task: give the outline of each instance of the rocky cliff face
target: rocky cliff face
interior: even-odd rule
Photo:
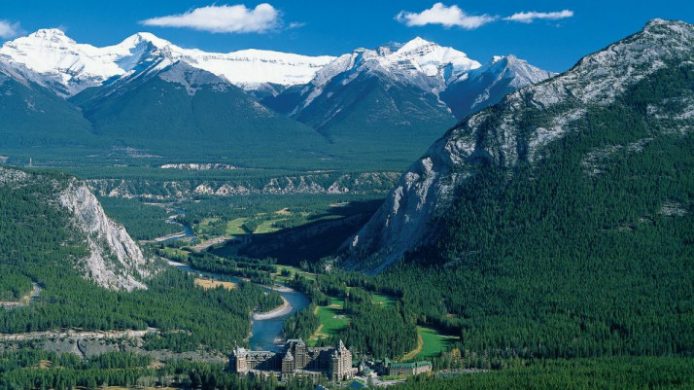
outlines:
[[[0,186],[13,191],[22,188],[35,188],[39,190],[32,193],[36,202],[67,211],[66,227],[78,241],[83,241],[88,253],[86,257],[78,260],[76,266],[85,276],[104,288],[129,291],[137,289],[147,289],[145,281],[155,270],[153,262],[144,256],[142,251],[129,235],[125,228],[111,220],[106,214],[97,199],[85,184],[75,179],[61,176],[29,172],[11,168],[0,167]]]
[[[90,254],[78,265],[83,269],[87,276],[101,286],[110,289],[131,291],[135,289],[146,289],[144,279],[151,275],[151,263],[143,254],[139,247],[129,235],[125,228],[109,219],[99,202],[87,186],[75,180],[71,180],[68,185],[60,194],[60,204],[70,211],[75,227],[84,234]]]
[[[439,140],[401,177],[384,204],[374,216],[345,246],[344,258],[348,267],[377,273],[401,259],[405,253],[427,242],[437,231],[436,218],[450,208],[457,188],[478,170],[481,162],[511,169],[522,163],[534,164],[545,157],[546,146],[562,138],[575,129],[571,125],[583,117],[589,108],[611,106],[630,87],[661,70],[686,66],[691,67],[694,62],[694,26],[686,23],[654,20],[641,32],[626,38],[596,53],[587,56],[567,72],[537,85],[522,89],[509,95],[499,104],[469,117]],[[652,119],[668,120],[666,128],[671,132],[690,132],[693,128],[694,100],[690,94],[676,102],[669,100],[647,107],[647,115]]]

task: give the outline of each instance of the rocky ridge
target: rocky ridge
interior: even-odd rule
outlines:
[[[100,196],[120,198],[137,198],[153,200],[164,200],[187,199],[197,196],[214,196],[218,197],[241,196],[260,194],[286,195],[293,194],[336,194],[353,193],[357,194],[372,193],[382,193],[392,186],[399,174],[394,172],[367,172],[352,174],[342,174],[336,175],[327,173],[277,177],[254,181],[230,180],[226,181],[204,180],[168,180],[164,181],[148,180],[131,181],[123,179],[91,179],[86,181],[92,190]],[[188,169],[187,165],[178,169]]]

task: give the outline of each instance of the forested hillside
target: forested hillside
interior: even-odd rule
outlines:
[[[694,245],[694,221],[692,214],[694,187],[694,141],[693,137],[694,69],[692,62],[692,25],[654,20],[644,31],[588,58],[564,76],[531,89],[464,121],[444,142],[466,151],[448,173],[440,170],[441,156],[427,155],[435,161],[421,179],[410,173],[412,192],[398,195],[402,215],[416,219],[414,191],[423,191],[420,183],[434,180],[451,190],[451,204],[438,210],[427,225],[423,237],[434,237],[406,251],[404,262],[378,277],[380,285],[402,290],[406,308],[416,314],[420,322],[459,332],[467,356],[568,358],[613,355],[691,355],[694,351]],[[602,84],[586,76],[613,63],[615,77],[619,77],[624,62],[639,58],[641,71],[652,69],[636,83]],[[665,54],[643,53],[644,44],[653,40]],[[571,121],[557,126],[556,118],[566,118],[566,112],[575,114]],[[562,95],[561,84],[571,92],[560,100],[546,93]],[[398,226],[400,215],[389,215],[389,224]],[[363,263],[367,266],[379,257],[375,256]]]
[[[85,331],[92,330],[109,331],[153,328],[158,329],[146,339],[144,347],[148,349],[195,350],[202,346],[224,350],[243,343],[250,329],[249,316],[253,309],[264,310],[272,308],[281,303],[278,294],[268,294],[264,289],[244,282],[234,292],[221,289],[205,290],[194,287],[192,278],[176,270],[159,270],[147,283],[148,289],[134,292],[124,292],[108,290],[85,278],[79,261],[89,254],[83,231],[76,229],[68,210],[59,204],[60,192],[72,179],[66,176],[47,172],[25,172],[20,170],[0,168],[0,264],[8,273],[0,283],[0,299],[13,300],[29,291],[32,282],[37,284],[41,290],[39,295],[22,307],[7,308],[0,306],[0,333],[19,334],[38,331],[78,330]]]

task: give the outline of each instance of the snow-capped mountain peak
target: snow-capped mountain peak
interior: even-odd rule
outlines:
[[[423,72],[426,76],[433,77],[438,75],[444,78],[444,82],[460,74],[481,67],[480,63],[471,59],[463,52],[450,47],[444,47],[432,42],[426,40],[420,37],[416,37],[402,46],[387,58],[396,63],[401,62],[409,62],[415,65],[418,71]],[[448,66],[450,74],[443,74],[442,70]]]
[[[5,67],[12,67],[15,73],[20,73],[26,78],[51,89],[59,95],[65,97],[73,96],[87,88],[97,86],[112,78],[127,75],[143,61],[152,61],[152,56],[161,56],[173,61],[183,61],[194,67],[208,71],[238,86],[251,90],[270,84],[289,86],[308,83],[321,68],[336,58],[331,56],[309,56],[262,50],[244,50],[228,53],[213,53],[195,49],[184,49],[154,35],[146,32],[137,33],[112,46],[100,47],[75,42],[59,29],[41,29],[27,36],[5,42],[0,50],[0,58]]]
[[[96,47],[85,44],[78,44],[59,29],[41,29],[29,35],[5,42],[0,50],[0,55],[7,66],[15,65],[23,73],[26,78],[52,89],[61,96],[69,96],[75,94],[88,87],[99,85],[103,81],[113,76],[123,74],[124,70],[115,63],[113,57]]]
[[[551,77],[555,74],[536,67],[513,55],[501,56],[496,55],[485,65],[468,72],[459,75],[449,83],[446,90],[442,92],[440,96],[448,105],[457,118],[461,119],[468,115],[498,102],[508,93],[523,87],[534,84]]]
[[[149,43],[153,45],[158,48],[164,48],[162,47],[172,46],[172,43],[163,39],[162,39],[151,33],[145,32],[139,32],[132,35],[124,40],[117,46],[126,47],[131,46],[135,46],[144,42]]]
[[[424,89],[433,91],[440,90],[450,81],[464,73],[480,67],[480,63],[469,58],[464,52],[448,47],[443,47],[420,37],[416,37],[403,45],[388,45],[380,46],[375,50],[360,48],[339,57],[319,71],[312,82],[314,87],[320,87],[326,84],[334,77],[345,72],[359,73],[363,72],[380,73],[400,82],[413,83]]]
[[[408,52],[421,49],[430,46],[436,46],[436,44],[432,42],[426,40],[418,36],[411,40],[401,46],[397,51],[404,52]]]
[[[376,78],[382,85],[403,87],[415,94],[432,97],[456,116],[466,114],[471,110],[477,110],[484,106],[498,102],[505,94],[520,87],[540,81],[552,75],[513,56],[495,56],[490,64],[483,66],[477,61],[468,57],[466,53],[451,47],[445,47],[418,37],[403,44],[387,44],[374,49],[359,48],[350,53],[340,56],[317,72],[311,83],[297,91],[290,89],[284,97],[279,99],[283,105],[277,109],[297,117],[316,102],[328,107],[325,101],[333,99],[341,91],[352,86],[358,90],[364,81]],[[334,112],[339,112],[340,107],[336,107]]]
[[[42,40],[56,42],[61,42],[76,43],[71,39],[61,30],[57,28],[49,28],[45,29],[40,29],[26,37],[32,39],[38,40]]]

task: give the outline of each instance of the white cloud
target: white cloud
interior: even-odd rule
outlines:
[[[9,39],[14,37],[20,34],[21,29],[19,23],[12,23],[8,21],[4,20],[0,20],[0,39]]]
[[[242,4],[236,5],[207,6],[191,10],[182,14],[158,17],[145,20],[140,23],[148,26],[169,27],[188,28],[216,33],[260,33],[267,32],[276,28],[281,24],[279,11],[267,3],[262,3],[251,9]]]
[[[523,23],[531,23],[535,20],[556,20],[568,18],[573,17],[574,13],[572,10],[566,10],[552,12],[537,12],[533,11],[525,12],[519,12],[512,15],[504,18],[505,20]]]
[[[302,22],[292,22],[288,24],[287,29],[297,29],[302,28],[306,26],[306,23]]]
[[[447,6],[440,2],[435,4],[430,8],[419,13],[413,12],[402,11],[395,16],[396,20],[409,26],[423,26],[431,24],[438,24],[448,28],[453,27],[459,27],[464,29],[471,30],[478,28],[497,19],[495,16],[485,15],[469,15],[456,5]]]

